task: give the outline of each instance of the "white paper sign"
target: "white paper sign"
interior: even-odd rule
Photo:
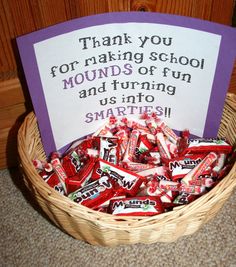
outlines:
[[[172,128],[178,131],[188,128],[193,135],[203,137],[209,112],[209,108],[222,38],[221,34],[214,33],[196,29],[162,23],[132,22],[110,23],[81,28],[53,36],[33,43],[33,48],[41,83],[43,96],[46,106],[56,150],[60,149],[74,140],[94,132],[111,115],[121,117],[125,116],[136,118],[145,112],[155,112]]]

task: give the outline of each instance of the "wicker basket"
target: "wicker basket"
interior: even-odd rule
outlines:
[[[82,240],[94,245],[113,246],[124,244],[166,242],[172,242],[182,236],[192,234],[196,231],[208,221],[214,217],[231,194],[236,184],[236,162],[229,174],[216,186],[209,192],[188,205],[178,207],[173,211],[150,217],[120,217],[95,211],[75,203],[68,198],[59,194],[53,189],[49,187],[37,173],[32,163],[32,158],[45,159],[45,154],[42,145],[35,115],[31,112],[25,119],[18,133],[18,149],[20,160],[20,166],[22,170],[25,183],[41,207],[51,220],[61,229],[77,239]],[[228,94],[225,103],[223,116],[219,132],[219,137],[225,137],[229,140],[231,144],[236,144],[236,96],[232,94]]]

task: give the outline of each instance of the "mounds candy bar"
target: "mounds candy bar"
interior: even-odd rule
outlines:
[[[118,138],[114,137],[97,137],[96,139],[98,140],[99,144],[99,158],[103,159],[114,164],[118,164],[120,159],[120,141]]]
[[[145,178],[133,172],[124,169],[106,161],[101,159],[99,159],[96,164],[91,178],[93,180],[95,180],[101,177],[105,176],[109,176],[112,180],[116,182],[115,184],[115,188],[119,193],[123,194],[127,194],[131,196],[135,196],[138,191]]]
[[[135,150],[135,153],[137,157],[141,154],[143,154],[145,152],[149,151],[153,148],[154,148],[153,142],[152,144],[149,140],[148,141],[147,135],[140,135],[140,136],[138,140],[137,146]]]
[[[191,154],[187,155],[171,159],[167,162],[170,172],[171,172],[172,180],[175,181],[182,178],[198,164],[205,158],[206,154]]]
[[[97,211],[100,211],[109,213],[108,208],[111,200],[116,199],[116,200],[126,198],[126,196],[124,195],[120,195],[115,192],[113,196],[114,197],[112,197],[105,202],[98,206],[99,207],[93,208],[93,209]]]
[[[65,182],[68,194],[75,191],[79,188],[83,186],[89,182],[93,169],[94,166],[97,159],[92,157],[80,168],[80,170],[73,176],[71,176],[65,179]]]
[[[110,201],[110,204],[108,209],[110,213],[114,215],[127,216],[150,216],[159,214],[163,212],[164,212],[163,206],[159,198],[157,197],[143,196],[145,197],[122,198],[124,199],[114,199]]]
[[[229,154],[232,150],[232,146],[228,144],[224,138],[210,138],[206,139],[200,138],[196,138],[198,139],[189,139],[187,148],[183,150],[182,154],[201,153],[207,153],[212,152]]]
[[[67,177],[70,177],[76,175],[84,165],[88,158],[84,156],[86,155],[77,155],[79,154],[75,151],[71,151],[71,152],[67,154],[62,158],[61,162],[62,166],[64,169],[67,175]]]
[[[138,161],[142,163],[158,165],[161,164],[161,157],[157,146],[155,146],[150,150],[146,151],[142,153],[138,156]]]
[[[201,175],[210,167],[211,167],[213,163],[217,160],[218,157],[216,153],[212,152],[210,152],[204,159],[189,172],[182,178],[181,183],[187,184],[187,185],[191,183],[192,180],[195,180]]]
[[[90,208],[94,208],[95,209],[108,200],[113,197],[114,193],[112,182],[112,180],[107,176],[102,176],[101,178],[95,181],[88,184],[74,192],[69,194],[68,197],[75,202],[83,205]]]
[[[52,188],[58,192],[63,195],[65,195],[64,185],[63,185],[58,176],[56,172],[52,172],[51,174],[46,177],[48,178],[44,178],[45,182]]]

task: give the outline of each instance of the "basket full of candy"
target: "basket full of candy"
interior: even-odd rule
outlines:
[[[123,244],[164,242],[172,242],[182,236],[192,234],[208,221],[214,217],[231,194],[236,184],[236,169],[234,148],[236,140],[236,102],[235,95],[228,94],[225,103],[223,115],[218,135],[209,139],[190,139],[189,132],[185,129],[179,136],[175,133],[161,120],[154,114],[143,114],[141,118],[144,123],[140,124],[126,118],[110,118],[106,124],[85,139],[74,142],[70,148],[62,155],[56,152],[51,153],[50,158],[46,158],[40,137],[36,116],[32,112],[26,117],[18,133],[18,149],[21,167],[26,185],[43,210],[57,226],[75,238],[95,245],[112,246]]]

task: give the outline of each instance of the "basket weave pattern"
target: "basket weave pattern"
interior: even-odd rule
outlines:
[[[20,164],[24,179],[26,185],[31,192],[38,203],[51,220],[61,229],[77,239],[82,240],[94,245],[110,246],[114,246],[122,244],[147,243],[164,242],[173,242],[182,236],[192,234],[196,231],[208,221],[214,217],[232,193],[236,184],[236,162],[229,174],[216,186],[209,192],[188,205],[181,206],[169,212],[154,216],[148,217],[126,216],[116,216],[95,211],[73,202],[68,198],[60,194],[46,184],[38,174],[32,163],[32,159],[38,159],[45,160],[46,158],[41,141],[36,118],[32,111],[25,119],[18,133],[18,149]],[[220,137],[226,137],[232,145],[236,145],[236,96],[232,94],[228,94],[226,100],[222,119],[218,135]]]

